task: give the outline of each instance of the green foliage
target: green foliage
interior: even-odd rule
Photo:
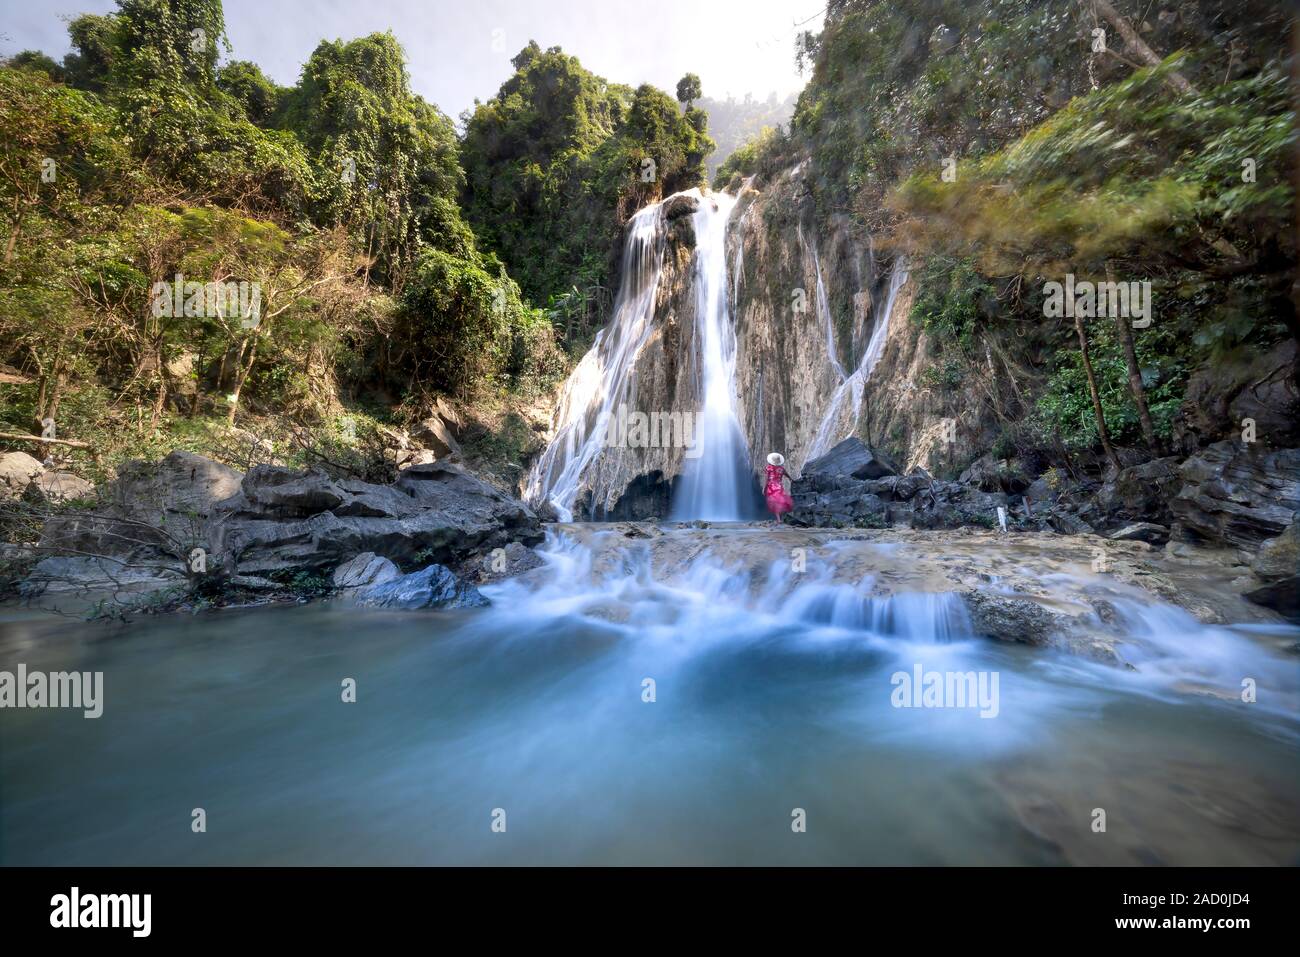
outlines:
[[[298,134],[311,157],[314,173],[313,205],[318,222],[344,226],[357,235],[360,244],[375,255],[377,276],[399,294],[408,272],[426,245],[463,254],[471,243],[454,205],[462,180],[454,131],[450,119],[411,92],[402,49],[391,33],[376,34],[349,42],[322,41],[304,66],[301,84],[286,96],[281,123]]]
[[[220,69],[217,78],[218,88],[238,102],[249,120],[259,126],[267,126],[280,107],[281,102],[290,91],[277,85],[254,63],[240,60],[228,63]]]
[[[108,80],[115,57],[117,18],[112,15],[83,14],[69,22],[69,33],[73,52],[64,57],[64,66],[69,84],[83,90],[101,92]]]
[[[5,65],[12,69],[28,70],[42,73],[51,80],[58,82],[64,80],[66,76],[65,70],[51,58],[44,54],[33,50],[24,50],[10,58]]]
[[[694,102],[702,97],[702,88],[700,78],[695,73],[686,73],[678,82],[676,88],[677,100],[689,108]]]
[[[1074,451],[1093,449],[1098,441],[1098,430],[1078,349],[1061,348],[1055,355],[1055,366],[1044,392],[1037,402],[1036,417],[1047,433],[1057,432],[1067,447]],[[1106,423],[1114,441],[1139,445],[1142,441],[1137,414],[1129,389],[1127,367],[1112,320],[1093,320],[1088,323],[1090,356]],[[1171,435],[1174,416],[1180,405],[1188,371],[1172,327],[1156,324],[1135,342],[1148,403],[1158,437],[1167,440]]]
[[[714,180],[714,189],[731,188],[737,186],[743,178],[759,174],[769,174],[773,171],[770,166],[773,157],[780,155],[782,134],[778,128],[768,126],[761,129],[756,137],[733,151],[719,167]]]
[[[508,263],[527,300],[557,308],[557,301],[577,290],[584,318],[575,334],[581,340],[593,321],[604,321],[592,313],[609,298],[622,224],[637,208],[656,198],[703,183],[703,160],[712,148],[703,111],[688,109],[683,116],[672,97],[646,84],[637,89],[610,83],[586,70],[576,58],[531,42],[512,61],[517,69],[493,98],[466,115],[462,159],[466,176],[465,203],[468,215],[486,245]]]
[[[910,315],[911,320],[927,331],[942,349],[944,343],[955,343],[967,352],[973,347],[981,312],[993,292],[987,280],[976,271],[969,259],[953,259],[937,256],[927,259],[917,278],[917,293]]]

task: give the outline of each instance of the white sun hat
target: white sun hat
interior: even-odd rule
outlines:
[[[785,460],[782,454],[778,452],[772,452],[767,457],[767,462],[774,466],[782,466]]]

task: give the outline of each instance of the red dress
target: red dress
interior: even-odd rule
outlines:
[[[786,492],[782,480],[785,475],[784,467],[767,464],[766,468],[767,480],[764,490],[764,494],[769,510],[778,517],[793,510],[794,505],[790,495]]]

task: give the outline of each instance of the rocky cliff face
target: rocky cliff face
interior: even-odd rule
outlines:
[[[804,186],[802,163],[773,180],[762,192],[746,189],[733,217],[737,378],[743,422],[756,462],[770,450],[782,451],[795,475],[806,460],[854,434],[870,446],[888,451],[906,471],[918,465],[934,470],[964,464],[977,454],[988,425],[977,418],[978,401],[961,390],[942,396],[926,387],[923,373],[933,362],[928,338],[908,320],[916,288],[896,256],[881,239],[862,235],[842,216],[819,217]],[[856,372],[861,383],[855,403],[852,388],[841,388]]]

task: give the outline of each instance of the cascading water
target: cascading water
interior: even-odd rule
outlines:
[[[839,359],[834,331],[834,327],[817,250],[815,243],[809,246],[803,236],[802,225],[797,225],[797,240],[810,255],[813,263],[816,282],[815,292],[817,313],[825,331],[827,355],[841,384],[848,376]]]
[[[661,203],[641,209],[630,222],[622,262],[622,273],[612,321],[599,334],[563,387],[554,420],[556,435],[530,471],[525,489],[525,499],[534,504],[549,503],[563,522],[572,520],[574,505],[583,487],[584,478],[605,447],[610,422],[620,403],[626,403],[632,390],[634,365],[653,328],[654,309],[663,260],[664,247],[660,218]]]
[[[870,339],[861,359],[853,373],[842,380],[830,399],[806,458],[808,462],[826,453],[837,443],[855,430],[861,410],[865,387],[883,352],[888,333],[889,322],[898,293],[908,278],[908,269],[905,259],[900,256],[892,270],[887,293],[881,308],[875,310]],[[822,280],[818,271],[819,289]]]
[[[697,454],[687,457],[670,515],[675,520],[699,519],[729,521],[759,517],[755,488],[749,465],[749,453],[736,412],[735,377],[735,339],[728,298],[726,243],[728,221],[737,199],[727,194],[704,195],[694,216],[696,247],[692,280],[695,297],[695,345],[700,377],[698,394],[702,396],[696,430]]]

